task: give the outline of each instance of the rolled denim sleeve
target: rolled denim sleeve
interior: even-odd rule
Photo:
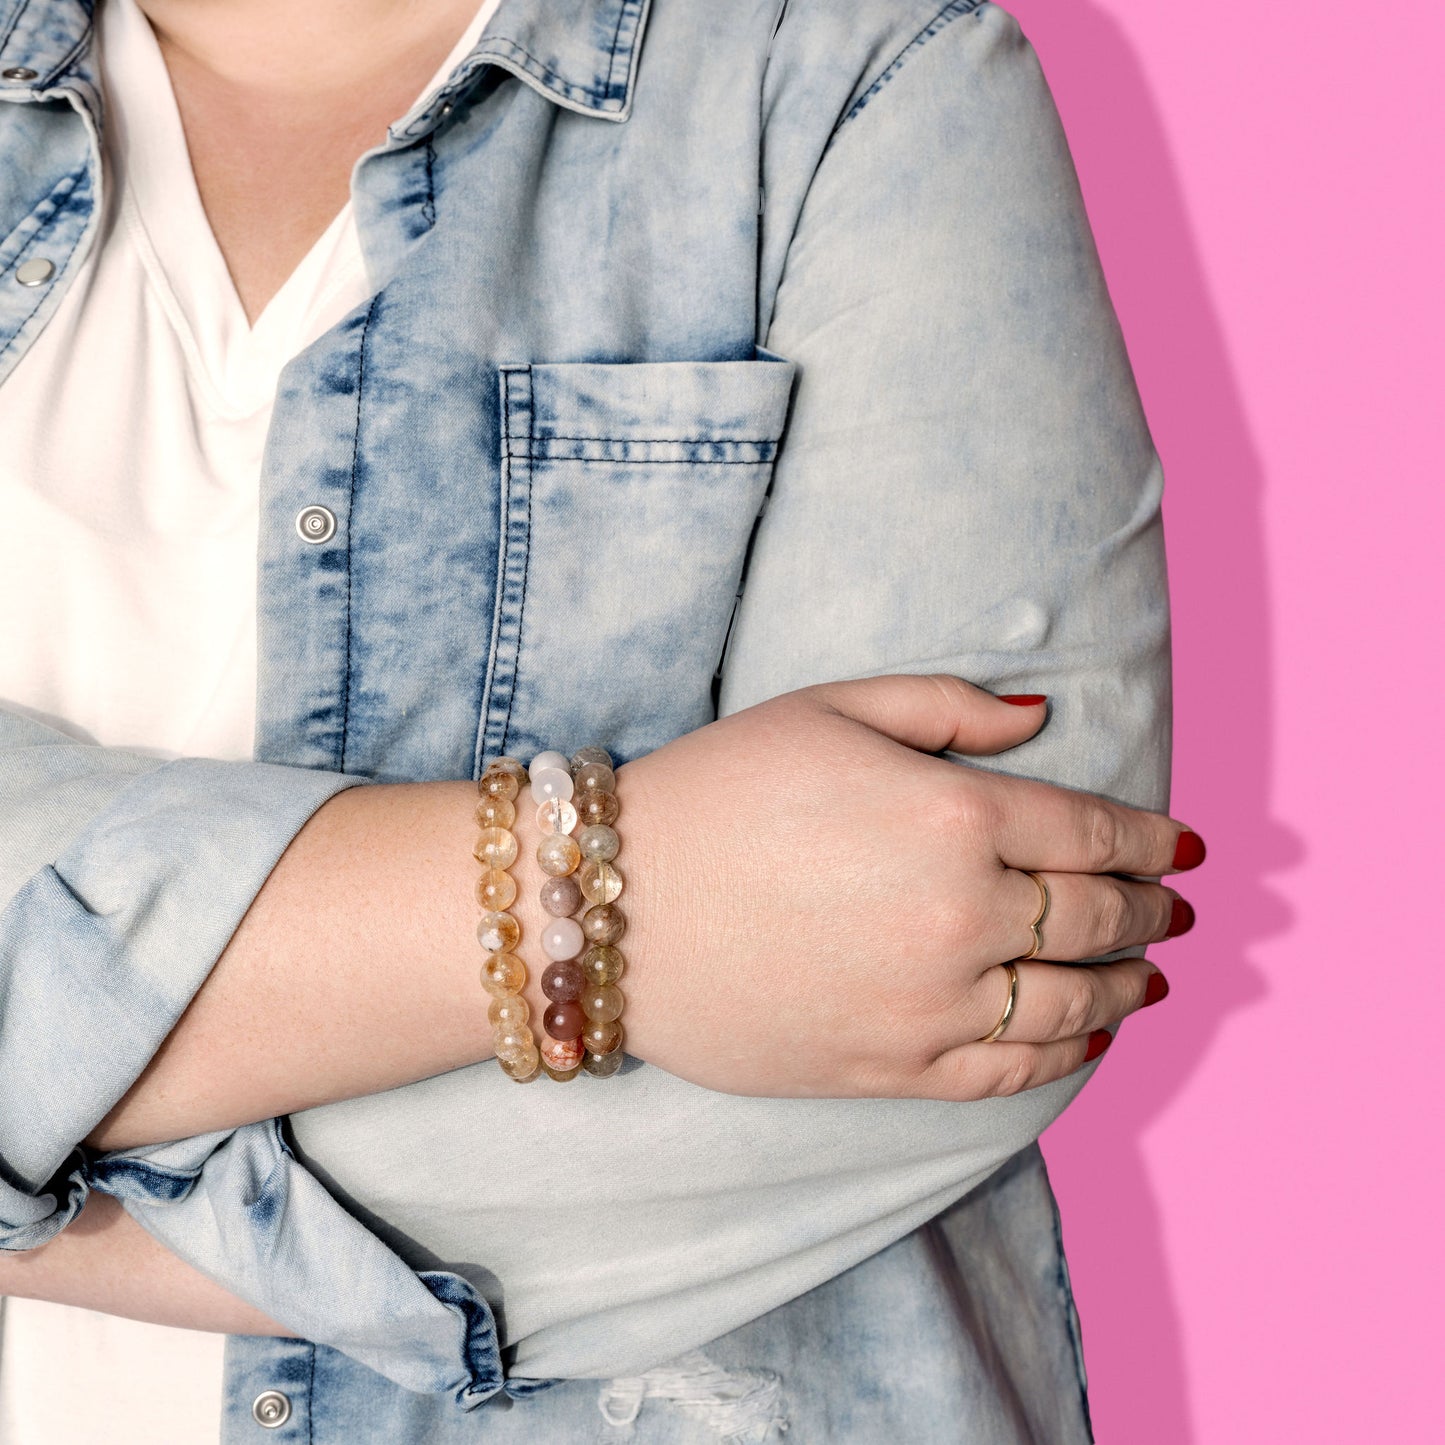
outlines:
[[[19,1251],[41,1245],[61,1230],[81,1208],[89,1184],[89,1153],[79,1145],[140,1075],[213,966],[262,883],[294,835],[322,803],[361,778],[261,764],[165,759],[84,744],[26,715],[0,709],[0,898],[7,900],[0,914],[0,1248]]]
[[[723,672],[724,713],[809,682],[893,672],[951,672],[999,693],[1047,693],[1051,719],[1036,740],[982,764],[1100,792],[1140,807],[1167,806],[1170,753],[1169,611],[1160,509],[1162,477],[1105,283],[1063,131],[1035,56],[1012,18],[994,6],[956,3],[943,10],[844,104],[795,217],[787,209],[794,155],[782,154],[768,183],[785,236],[763,238],[778,278],[765,344],[799,365],[796,390],[764,518],[758,530]]]

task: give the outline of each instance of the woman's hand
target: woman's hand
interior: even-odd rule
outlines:
[[[999,1022],[1010,992],[1006,962],[1028,952],[1041,895],[1023,869],[1040,872],[1052,893],[1039,959],[1077,960],[1162,940],[1186,929],[1193,914],[1172,890],[1115,874],[1159,875],[1175,869],[1182,824],[1093,796],[951,763],[930,753],[994,754],[1025,742],[1043,726],[1045,708],[1011,706],[951,676],[894,676],[808,687],[725,717],[619,769],[624,839],[626,1050],[708,1089],[763,1096],[982,1098],[1029,1089],[1066,1075],[1103,1050],[1096,1034],[1163,993],[1151,964],[1138,959],[1088,967],[1020,962],[1016,1006],[1004,1039],[979,1042]],[[1186,867],[1203,856],[1192,833],[1178,856]]]

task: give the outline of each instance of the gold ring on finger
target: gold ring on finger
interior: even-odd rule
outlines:
[[[1041,928],[1050,910],[1051,896],[1047,883],[1037,872],[1022,870],[1035,883],[1040,895],[1040,905],[1037,914],[1029,925],[1032,941],[1030,949],[1015,961],[1026,961],[1032,959],[1038,955],[1043,945]]]
[[[1001,1016],[993,1029],[979,1040],[979,1042],[993,1042],[1000,1038],[1008,1026],[1014,1013],[1017,999],[1019,975],[1014,963],[1010,962],[1001,965],[1009,975],[1009,990],[1007,1000]]]

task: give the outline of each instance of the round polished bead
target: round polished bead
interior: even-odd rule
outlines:
[[[483,914],[477,928],[477,939],[482,948],[488,952],[510,951],[515,949],[520,941],[521,933],[520,924],[512,913],[504,911],[494,911]]]
[[[570,765],[565,755],[556,750],[545,750],[535,755],[529,766],[529,774],[533,776],[542,771],[555,770],[566,772],[570,772]]]
[[[574,792],[574,785],[570,774],[559,769],[549,769],[539,772],[535,771],[531,772],[531,794],[534,802],[539,805],[553,799],[571,800]]]
[[[625,930],[625,917],[615,904],[600,904],[589,908],[582,918],[582,926],[585,938],[592,944],[615,944],[622,936]]]
[[[588,948],[580,960],[581,968],[589,984],[596,987],[614,984],[622,976],[626,965],[624,956],[614,945],[596,944]]]
[[[614,1020],[597,1020],[588,1022],[582,1034],[582,1042],[588,1052],[595,1054],[606,1054],[618,1048],[622,1038],[622,1025]]]
[[[541,1076],[541,1060],[539,1051],[534,1047],[532,1051],[517,1060],[499,1060],[501,1068],[510,1078],[523,1083],[529,1082]]]
[[[612,985],[589,985],[579,1000],[581,1006],[588,1019],[594,1021],[609,1021],[617,1019],[623,1011],[624,997],[621,990]]]
[[[530,1006],[525,998],[519,994],[508,993],[494,996],[488,1007],[488,1021],[494,1029],[501,1027],[528,1023],[530,1018]]]
[[[541,939],[543,950],[553,960],[573,960],[582,952],[585,941],[580,925],[574,919],[558,917],[552,920],[542,932]]]
[[[520,992],[527,980],[526,968],[522,959],[512,952],[499,952],[489,955],[482,965],[481,980],[484,988],[495,996]]]
[[[509,869],[517,858],[518,846],[515,835],[504,827],[481,828],[474,849],[474,855],[480,861],[494,869]]]
[[[604,749],[598,746],[587,746],[580,749],[572,756],[571,765],[574,770],[589,763],[599,763],[611,767],[613,761],[609,753]]]
[[[493,1043],[496,1056],[500,1059],[520,1059],[536,1047],[533,1033],[527,1023],[523,1022],[500,1026],[495,1031]]]
[[[540,805],[537,811],[538,828],[543,835],[562,834],[572,834],[578,826],[578,817],[575,807],[568,799],[554,798]]]
[[[616,785],[615,773],[610,765],[597,762],[587,762],[574,770],[574,784],[577,791],[591,791],[614,792]]]
[[[571,1069],[561,1070],[555,1068],[543,1060],[542,1069],[551,1079],[557,1082],[567,1082],[577,1077],[581,1070],[580,1065],[574,1065]]]
[[[574,1069],[580,1064],[584,1049],[582,1041],[575,1036],[565,1040],[554,1038],[544,1039],[538,1047],[544,1061],[559,1071]]]
[[[520,790],[518,780],[506,771],[488,771],[483,773],[478,782],[478,790],[483,796],[498,797],[511,801],[517,797]]]
[[[516,898],[516,884],[510,873],[500,868],[484,867],[476,887],[476,899],[484,910],[492,912],[503,911],[509,908]]]
[[[603,1055],[587,1052],[581,1064],[582,1070],[595,1077],[602,1078],[609,1078],[618,1071],[625,1057],[624,1053],[620,1048]]]
[[[608,862],[587,862],[582,864],[578,872],[578,881],[584,897],[592,904],[613,903],[623,890],[624,879],[616,864]]]
[[[537,849],[538,862],[545,873],[552,876],[564,876],[574,872],[581,861],[580,849],[574,839],[564,834],[555,834],[543,838]]]
[[[541,987],[545,997],[556,1002],[575,1002],[588,985],[588,977],[581,965],[575,959],[550,963],[542,974]]]
[[[575,877],[570,876],[548,877],[540,887],[540,900],[546,912],[556,917],[569,917],[577,912],[584,902],[581,891]]]
[[[527,768],[519,759],[509,756],[503,756],[489,762],[484,772],[499,771],[508,773],[517,780],[519,787],[527,781]]]
[[[543,1016],[543,1027],[551,1038],[561,1040],[576,1040],[588,1023],[587,1017],[578,1003],[571,1001],[552,1001]]]
[[[583,858],[592,861],[611,861],[620,849],[620,840],[618,834],[612,827],[597,823],[584,829],[576,838]]]
[[[476,817],[479,826],[483,828],[512,828],[516,819],[516,805],[509,799],[499,796],[484,795],[477,806]]]
[[[583,826],[610,825],[615,822],[619,814],[620,808],[616,794],[593,790],[585,790],[574,795],[573,802]]]

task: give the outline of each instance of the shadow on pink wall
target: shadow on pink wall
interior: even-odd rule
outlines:
[[[1175,1251],[1187,1247],[1187,1166],[1172,1170],[1162,1202],[1146,1167],[1143,1138],[1202,1066],[1227,1015],[1264,997],[1264,979],[1248,958],[1250,947],[1289,926],[1288,908],[1261,880],[1298,857],[1299,841],[1266,814],[1270,772],[1271,661],[1262,512],[1264,482],[1155,98],[1123,27],[1107,10],[1086,0],[1006,0],[1041,57],[1069,136],[1107,274],[1167,477],[1166,514],[1175,623],[1176,733],[1174,811],[1208,838],[1212,857],[1180,890],[1200,907],[1196,933],[1153,953],[1171,977],[1173,995],[1158,1011],[1131,1022],[1090,1088],[1043,1141],[1061,1207],[1084,1333],[1096,1432],[1111,1445],[1194,1445],[1181,1308],[1172,1280],[1163,1219]]]

